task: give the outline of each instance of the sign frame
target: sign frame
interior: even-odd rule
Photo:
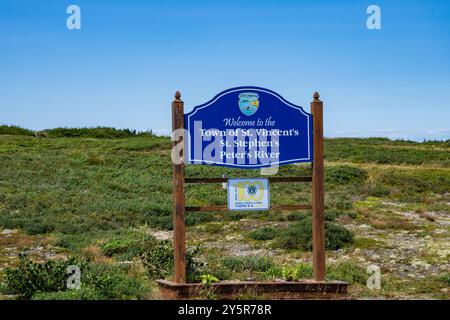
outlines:
[[[184,103],[181,99],[181,94],[178,90],[172,103],[172,130],[173,194],[173,230],[174,266],[173,281],[177,284],[186,284],[186,236],[185,213],[195,211],[228,211],[227,206],[216,206],[190,207],[185,205],[185,193],[184,189],[185,183],[222,183],[227,182],[228,178],[185,177],[185,156],[184,147],[186,142],[184,132]],[[323,105],[318,92],[314,92],[311,104],[311,111],[313,123],[313,159],[311,167],[311,176],[303,177],[269,177],[269,183],[311,182],[311,204],[281,205],[272,205],[269,210],[312,210],[312,238],[313,246],[312,250],[313,272],[313,279],[317,282],[324,283],[326,271],[325,256],[324,177],[324,154],[323,131]]]

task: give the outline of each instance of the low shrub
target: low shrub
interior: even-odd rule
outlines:
[[[292,266],[283,266],[281,274],[283,279],[287,281],[297,281],[301,279],[311,279],[313,275],[313,271],[312,266],[308,264],[300,263],[300,264]]]
[[[355,283],[365,285],[367,281],[369,275],[368,275],[363,267],[359,266],[352,262],[347,261],[337,264],[331,264],[327,266],[327,278],[335,280],[345,281],[351,283]]]
[[[285,249],[299,249],[307,251],[312,251],[312,222],[310,217],[303,220],[299,221],[284,229],[280,230],[275,246]],[[336,250],[349,244],[353,243],[353,233],[345,228],[332,222],[326,221],[325,224],[325,245],[327,250]]]
[[[219,280],[216,276],[209,274],[203,274],[205,275],[200,275],[199,278],[200,279],[202,284],[207,286],[211,284],[219,281]]]
[[[253,230],[248,233],[250,234],[248,234],[251,239],[264,241],[265,240],[270,240],[275,238],[277,234],[277,230],[275,228],[265,226],[267,227],[261,227]]]
[[[129,299],[142,299],[149,289],[144,280],[130,275],[122,268],[118,266],[90,263],[72,258],[65,260],[50,260],[44,263],[38,263],[34,262],[25,256],[21,254],[17,268],[6,269],[5,274],[5,280],[8,292],[19,295],[22,298],[40,300],[83,300],[116,299],[122,300]],[[71,265],[75,265],[79,267],[81,271],[81,288],[69,290],[67,287],[67,280],[70,275],[67,271],[67,267]]]
[[[209,265],[204,268],[206,273],[207,272],[213,275],[219,279],[220,280],[228,280],[232,278],[232,271],[226,267],[220,264],[218,265],[211,266]]]
[[[282,278],[287,281],[296,281],[299,279],[297,271],[297,269],[293,267],[287,267],[287,266],[282,268]]]
[[[331,193],[329,198],[326,199],[326,206],[329,207],[339,210],[349,210],[353,208],[353,203],[350,199],[346,198],[349,196],[340,195],[336,195]]]
[[[163,216],[159,216],[149,215],[146,219],[147,224],[151,227],[160,229],[165,230],[172,230],[173,228],[173,218],[171,215]]]
[[[438,280],[449,286],[450,286],[450,272],[448,272],[443,274],[442,274],[438,276]]]
[[[282,278],[282,268],[278,266],[274,265],[275,266],[272,266],[268,269],[265,271],[265,275],[268,279],[272,280]]]
[[[108,242],[102,246],[102,251],[105,255],[110,257],[115,256],[120,256],[121,258],[130,259],[136,256],[142,255],[149,247],[153,247],[157,242],[153,236],[147,235],[142,239],[135,238],[115,239]]]
[[[297,270],[297,274],[300,280],[301,279],[311,279],[313,276],[313,270],[312,265],[304,263],[300,263],[296,268]]]
[[[391,189],[389,186],[377,183],[372,183],[364,186],[363,191],[364,192],[369,196],[378,197],[385,197],[390,195]]]
[[[96,292],[98,297],[102,297],[108,300],[129,300],[142,299],[149,290],[145,280],[140,279],[127,274],[124,270],[117,266],[102,264],[90,265],[82,280],[85,288],[91,288]]]
[[[67,260],[50,260],[44,263],[38,263],[34,262],[25,255],[20,255],[18,264],[16,268],[7,268],[5,271],[5,281],[10,291],[21,296],[23,298],[28,299],[38,292],[51,292],[64,291],[66,288],[66,282],[68,277],[67,268],[71,265],[76,265],[82,268],[86,265],[86,262],[71,258]]]
[[[356,167],[345,165],[337,166],[327,167],[325,173],[325,182],[334,185],[355,184],[359,184],[364,182],[367,178],[367,172],[364,170]]]
[[[173,244],[169,241],[162,241],[146,251],[140,256],[148,275],[151,279],[162,279],[172,275],[174,259],[173,252]],[[199,246],[192,248],[188,248],[186,252],[186,261],[187,277],[188,281],[197,281],[201,264],[197,260],[200,250]]]
[[[0,125],[0,135],[14,135],[29,136],[33,136],[35,135],[34,131],[26,129],[23,128],[18,126],[4,125]]]
[[[257,256],[246,256],[242,257],[226,257],[222,258],[222,264],[226,267],[234,272],[242,272],[246,271],[251,272],[265,272],[274,265],[273,261],[270,258]]]
[[[94,127],[92,128],[57,128],[45,130],[45,131],[49,137],[57,138],[68,137],[72,138],[76,137],[89,138],[109,139],[118,138],[124,138],[140,136],[151,136],[154,134],[150,131],[144,132],[139,132],[135,130],[125,129],[118,129],[110,127]]]
[[[326,222],[325,225],[325,245],[326,249],[331,250],[336,250],[344,247],[349,244],[352,244],[354,240],[354,236],[352,232],[344,227],[334,223]]]

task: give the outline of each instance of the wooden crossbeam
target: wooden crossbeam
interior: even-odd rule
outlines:
[[[281,183],[302,182],[310,182],[312,181],[312,177],[307,176],[309,177],[269,177],[268,179],[270,183]],[[185,183],[226,183],[228,180],[228,178],[217,178],[195,177],[186,177],[185,179]]]
[[[185,207],[185,211],[188,212],[201,212],[222,211],[229,211],[228,207],[225,205],[218,205],[214,206],[189,206]],[[272,205],[270,206],[270,210],[277,210],[281,211],[294,210],[310,210],[312,207],[309,205],[305,205],[301,204],[299,205]]]

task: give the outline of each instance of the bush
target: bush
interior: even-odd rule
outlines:
[[[146,220],[147,224],[151,227],[160,229],[165,230],[172,230],[173,228],[173,217],[170,215],[164,216],[160,216],[148,215],[147,219]]]
[[[340,194],[336,194],[330,193],[330,197],[326,199],[326,206],[340,210],[347,210],[352,209],[353,205],[352,201],[346,197],[348,197],[348,196]]]
[[[310,217],[295,223],[281,231],[276,243],[277,246],[286,249],[299,249],[307,251],[312,251],[312,222]],[[352,232],[341,226],[330,222],[325,222],[325,247],[329,250],[336,250],[354,242]]]
[[[365,170],[352,166],[344,165],[342,166],[337,166],[327,167],[325,173],[325,181],[333,185],[338,184],[336,185],[351,184],[349,183],[355,184],[359,184],[364,182],[367,178],[367,173]]]
[[[46,300],[87,300],[110,299],[141,299],[149,290],[144,281],[128,274],[120,267],[109,265],[105,265],[89,264],[85,261],[79,261],[73,257],[66,260],[51,260],[44,263],[35,263],[25,256],[21,255],[19,261],[19,265],[15,268],[6,269],[5,273],[6,275],[5,280],[8,292],[19,295],[23,298],[27,299]],[[71,265],[77,265],[81,271],[81,289],[67,290],[67,279],[71,275],[67,273],[67,267]]]
[[[142,299],[149,290],[149,288],[145,285],[145,281],[129,275],[119,267],[110,265],[91,265],[85,274],[82,280],[83,284],[86,288],[92,288],[97,293],[97,297],[102,297],[109,300],[127,300]]]
[[[18,126],[0,125],[0,135],[14,135],[29,136],[33,136],[36,134],[31,130],[25,129]]]
[[[253,272],[265,272],[274,265],[272,260],[266,257],[252,256],[246,256],[242,257],[224,257],[222,260],[222,264],[226,267],[234,272],[242,272],[246,271]]]
[[[141,258],[148,275],[152,279],[161,279],[172,275],[174,259],[172,242],[167,241],[162,241],[142,254]],[[186,268],[188,281],[194,281],[198,279],[200,263],[196,260],[201,248],[198,247],[186,250]]]
[[[49,137],[57,138],[68,137],[72,138],[76,137],[89,138],[109,139],[116,138],[125,138],[139,136],[151,136],[154,134],[150,131],[144,132],[137,132],[136,130],[124,129],[118,129],[110,127],[95,127],[93,128],[57,128],[45,130],[45,131]]]
[[[296,266],[286,266],[282,268],[282,278],[287,281],[297,281],[301,279],[308,279],[312,278],[313,274],[313,270],[311,265],[307,264],[300,264]]]
[[[157,279],[164,278],[172,274],[173,264],[173,248],[169,241],[163,242],[150,249],[149,251],[143,253],[141,258],[148,275],[152,279]]]
[[[352,262],[346,261],[348,262],[344,262],[337,264],[332,264],[327,266],[327,278],[336,280],[345,281],[351,283],[356,283],[364,285],[366,284],[368,278],[368,274],[366,273],[365,269],[357,265]]]
[[[376,184],[372,183],[365,186],[363,190],[367,195],[375,197],[384,197],[389,196],[389,195],[391,191],[389,186],[384,185],[380,184]]]
[[[282,278],[287,281],[296,281],[300,278],[298,278],[298,274],[296,268],[290,267],[283,267],[282,272]]]
[[[352,244],[354,240],[354,236],[352,232],[344,227],[333,223],[327,222],[325,225],[325,245],[326,249],[331,250],[336,250],[341,248],[349,244]]]
[[[153,247],[157,242],[153,236],[146,236],[142,239],[131,238],[125,239],[115,239],[104,244],[102,248],[102,252],[107,256],[111,257],[114,256],[119,256],[125,259],[130,259],[136,256],[142,255],[149,247]]]
[[[278,266],[275,265],[269,268],[269,269],[265,271],[265,275],[270,279],[272,280],[275,279],[282,278],[282,268]]]
[[[65,261],[61,260],[51,260],[44,263],[36,263],[32,261],[24,255],[20,255],[19,259],[19,263],[17,267],[13,269],[8,267],[5,271],[5,279],[8,289],[24,298],[28,299],[38,292],[54,292],[66,290],[66,283],[68,276],[67,271],[67,267],[71,265],[76,265],[82,268],[87,264],[85,262],[81,262],[73,258],[71,258]]]
[[[298,274],[299,279],[311,279],[313,276],[313,270],[312,265],[308,264],[301,263],[296,267],[297,271],[297,276]]]
[[[251,239],[264,241],[265,240],[270,240],[275,238],[277,234],[277,230],[275,228],[271,227],[262,227],[253,230],[249,232],[249,236]]]
[[[232,278],[232,271],[225,267],[226,266],[221,265],[211,266],[209,265],[204,268],[205,269],[204,271],[209,273],[217,277],[218,279],[223,280],[227,280]]]
[[[438,276],[438,280],[444,283],[449,286],[450,286],[450,272],[446,273],[445,273]]]

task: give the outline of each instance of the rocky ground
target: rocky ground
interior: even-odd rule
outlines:
[[[409,299],[450,298],[449,288],[444,285],[436,285],[435,280],[439,275],[450,272],[450,214],[429,212],[424,219],[424,214],[399,210],[402,207],[394,203],[382,203],[388,214],[400,217],[410,225],[418,227],[410,230],[381,229],[378,224],[376,228],[367,221],[351,220],[343,222],[346,227],[355,233],[356,243],[351,247],[327,252],[327,263],[331,264],[346,261],[352,261],[362,266],[376,265],[381,269],[382,286],[392,286],[387,290],[371,290],[359,286],[350,288],[350,297],[359,298],[405,298]],[[189,241],[201,243],[207,251],[220,253],[229,256],[268,256],[281,263],[311,262],[310,253],[300,252],[283,252],[283,250],[270,248],[270,242],[262,243],[249,240],[245,235],[248,230],[265,225],[280,227],[286,226],[287,222],[279,222],[245,219],[224,224],[215,222],[190,228]],[[55,239],[51,237],[25,235],[18,230],[2,229],[0,233],[0,272],[4,269],[15,265],[20,253],[26,253],[37,261],[44,261],[48,259],[65,258],[65,251],[53,245]],[[171,239],[173,232],[153,229],[147,231],[161,241]]]

